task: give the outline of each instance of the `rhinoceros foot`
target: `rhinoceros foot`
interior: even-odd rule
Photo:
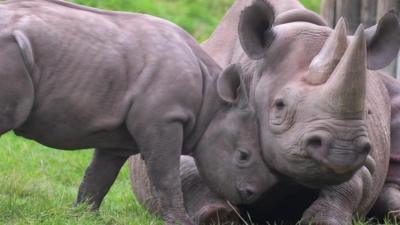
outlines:
[[[165,216],[164,215],[165,221],[164,225],[175,225],[179,224],[180,225],[195,225],[195,224],[188,216],[180,214],[181,213],[175,214],[170,213]]]
[[[386,185],[383,189],[378,199],[375,204],[374,208],[376,212],[376,214],[380,217],[388,216],[388,218],[393,220],[398,221],[400,220],[400,187],[396,185]]]
[[[342,222],[344,221],[340,221],[334,218],[323,218],[325,219],[318,218],[320,219],[315,218],[310,221],[306,220],[302,220],[300,223],[300,225],[345,225],[347,224]]]
[[[352,222],[352,213],[338,205],[332,204],[328,202],[322,201],[316,201],[313,205],[304,212],[302,218],[300,222],[301,225],[350,225]]]
[[[237,213],[235,213],[239,211],[237,209],[232,207],[227,204],[221,204],[215,203],[217,204],[213,204],[207,205],[203,207],[196,213],[195,220],[198,224],[204,225],[219,224],[223,225],[224,224],[231,224],[235,222],[239,222],[239,218]]]

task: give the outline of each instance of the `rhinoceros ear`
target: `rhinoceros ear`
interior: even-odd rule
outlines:
[[[270,4],[262,0],[255,0],[253,3],[242,11],[240,18],[238,30],[239,35],[239,39],[243,49],[250,58],[256,60],[260,59],[264,57],[266,53],[266,49],[270,46],[273,41],[275,37],[272,27],[275,17],[274,9]]]
[[[390,11],[381,18],[378,24],[366,30],[365,32],[367,40],[368,54],[367,53],[368,65],[368,69],[375,70],[381,69],[388,65],[397,55],[399,51],[400,43],[400,27],[398,17],[394,11]]]
[[[241,66],[237,64],[232,64],[224,70],[218,79],[217,84],[217,90],[220,98],[226,102],[233,104],[237,104],[241,108],[245,108],[249,102],[245,84],[243,78],[242,74],[243,74]]]

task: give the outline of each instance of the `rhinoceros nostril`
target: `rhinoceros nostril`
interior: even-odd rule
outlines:
[[[246,188],[242,188],[238,190],[241,198],[243,199],[241,200],[247,201],[252,199],[252,198],[255,194],[255,193],[251,188],[247,187]]]
[[[368,142],[364,143],[361,147],[361,152],[367,154],[370,152],[371,148],[371,144]]]
[[[326,140],[324,140],[322,136],[318,135],[312,135],[310,136],[304,140],[304,148],[306,153],[313,158],[319,162],[320,162],[324,161],[327,155],[327,151]]]
[[[307,141],[306,139],[306,145],[305,145],[307,149],[312,150],[316,150],[321,148],[322,146],[322,139],[318,136],[314,136],[310,137]]]

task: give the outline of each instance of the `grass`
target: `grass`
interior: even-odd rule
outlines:
[[[155,225],[162,224],[159,219],[147,213],[136,201],[131,191],[127,168],[125,166],[107,197],[99,214],[88,213],[87,206],[82,206],[75,208],[71,207],[75,199],[78,187],[84,171],[91,157],[91,151],[70,152],[56,151],[33,142],[19,138],[9,132],[0,139],[0,179],[0,224],[72,224],[150,224]]]
[[[76,195],[78,187],[85,169],[90,160],[92,151],[80,151],[74,152],[56,151],[28,140],[16,137],[12,132],[0,137],[0,224],[37,225],[52,225],[65,224],[74,225],[109,224],[158,225],[163,223],[156,217],[149,214],[138,204],[131,191],[127,168],[125,166],[106,198],[99,213],[95,214],[88,212],[87,207],[83,206],[76,208],[71,207]],[[156,1],[146,0],[75,0],[75,2],[91,6],[108,9],[149,13],[173,21],[195,36],[200,41],[205,40],[211,33],[234,0],[160,0]],[[319,0],[303,0],[307,7],[317,11],[319,7]],[[358,225],[364,224],[358,221]]]

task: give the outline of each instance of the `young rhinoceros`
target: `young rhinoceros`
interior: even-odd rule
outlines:
[[[251,104],[241,109],[234,109],[227,115],[216,123],[212,123],[207,130],[205,134],[204,141],[199,143],[203,150],[195,153],[196,165],[192,157],[186,156],[181,157],[180,171],[185,205],[187,211],[197,224],[219,224],[225,222],[230,223],[238,219],[237,213],[231,204],[230,206],[224,198],[224,192],[229,192],[233,191],[212,181],[217,179],[228,181],[232,179],[237,181],[244,180],[243,184],[250,183],[257,183],[266,189],[268,189],[275,184],[276,179],[271,171],[264,167],[264,163],[261,154],[256,114]],[[133,190],[139,202],[152,212],[158,213],[160,208],[158,200],[151,192],[151,184],[148,179],[143,160],[136,156],[132,156],[129,162],[132,185]],[[248,189],[248,192],[242,194],[250,196],[230,202],[235,205],[244,204],[251,204],[261,196],[253,196],[253,190]],[[222,163],[227,166],[222,170],[215,166]],[[200,170],[204,167],[211,167],[207,170]],[[225,154],[220,156],[215,157],[215,154]]]
[[[179,159],[181,154],[194,154],[201,165],[198,170],[207,175],[215,171],[228,171],[237,164],[253,163],[241,148],[229,149],[229,153],[234,152],[236,161],[226,154],[227,149],[217,149],[210,153],[207,147],[209,132],[219,136],[220,122],[230,117],[230,113],[247,109],[248,102],[242,79],[233,65],[223,73],[217,64],[198,46],[193,38],[174,24],[148,15],[112,12],[88,8],[57,0],[21,0],[1,2],[0,7],[0,60],[1,93],[0,134],[13,129],[17,134],[37,141],[51,147],[69,150],[96,147],[93,158],[80,187],[77,202],[87,201],[97,209],[117,176],[121,167],[130,155],[142,153],[150,179],[154,185],[154,193],[160,200],[162,215],[167,224],[192,224],[184,209],[179,172]],[[256,167],[238,173],[257,173],[259,180],[248,179],[244,176],[233,176],[228,179],[205,177],[214,186],[226,190],[221,193],[224,198],[238,202],[255,199],[263,192],[266,176],[261,171],[267,171],[267,167],[259,162]],[[237,117],[230,120],[233,133],[240,129],[234,126],[243,118]]]

